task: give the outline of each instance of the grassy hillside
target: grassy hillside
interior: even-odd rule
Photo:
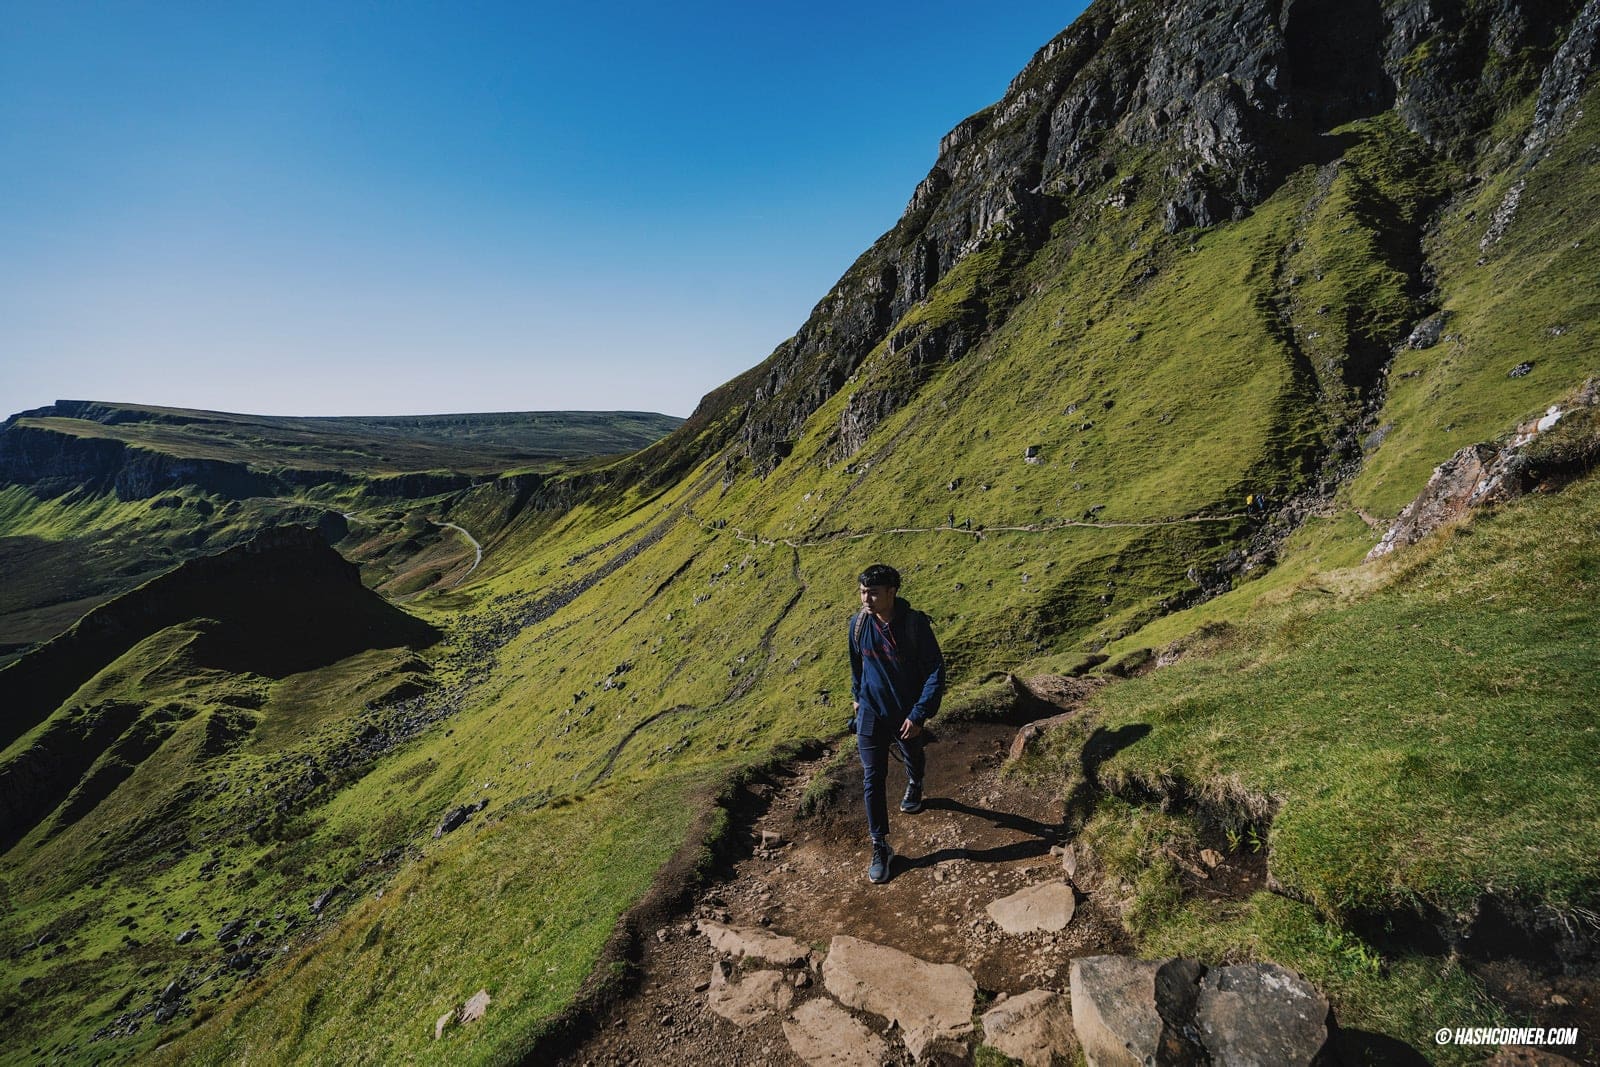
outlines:
[[[435,502],[489,546],[468,579],[418,595],[407,605],[449,636],[423,655],[378,650],[276,677],[246,665],[194,678],[222,734],[241,700],[257,725],[210,764],[193,718],[193,756],[161,779],[190,802],[183,845],[168,840],[174,810],[133,792],[121,823],[53,815],[59,836],[26,839],[0,862],[15,931],[2,948],[18,981],[7,1008],[15,1048],[82,1059],[138,1051],[161,1061],[507,1061],[523,1056],[587,981],[619,918],[671,858],[690,868],[717,822],[707,811],[720,782],[800,741],[839,732],[848,681],[842,649],[858,571],[877,559],[900,567],[908,600],[931,614],[952,669],[952,709],[993,710],[995,671],[1062,672],[1098,653],[1123,666],[1179,642],[1178,662],[1103,690],[1080,728],[1027,768],[1062,800],[1111,883],[1126,882],[1125,920],[1145,951],[1280,960],[1327,987],[1342,1024],[1448,1056],[1427,1043],[1434,1025],[1486,1025],[1511,1011],[1466,964],[1429,949],[1422,932],[1465,940],[1484,908],[1552,952],[1584,953],[1529,916],[1594,914],[1600,841],[1584,769],[1594,763],[1596,491],[1593,478],[1475,520],[1378,565],[1360,563],[1387,524],[1459,446],[1505,435],[1594,376],[1597,98],[1534,166],[1521,153],[1538,86],[1513,77],[1480,141],[1446,152],[1387,111],[1340,124],[1245,211],[1204,229],[1169,227],[1161,195],[1175,156],[1156,145],[1107,137],[1104,160],[1040,228],[997,226],[901,311],[839,380],[781,380],[776,359],[713,395],[684,429],[632,460],[525,491],[484,485]],[[1191,895],[1163,847],[1223,834],[1227,847],[1266,850],[1277,890],[1230,903]],[[158,632],[105,666],[105,699],[179,698],[190,631]],[[495,999],[484,1024],[433,1041],[433,1020],[482,987]],[[764,405],[802,393],[818,400],[792,432]],[[956,356],[931,358],[931,340],[958,328],[971,343]],[[237,918],[262,936],[246,950],[216,936]],[[1521,207],[1486,237],[1516,181]],[[1137,739],[1105,756],[1096,734]]]

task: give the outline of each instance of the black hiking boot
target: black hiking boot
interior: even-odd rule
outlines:
[[[890,879],[890,870],[894,853],[890,845],[885,842],[874,842],[872,848],[872,857],[868,872],[869,881],[875,884],[884,884]]]
[[[923,810],[923,798],[921,785],[909,783],[899,807],[903,813],[914,814]]]

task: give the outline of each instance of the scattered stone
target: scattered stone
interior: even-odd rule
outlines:
[[[665,928],[659,928],[655,934],[656,940],[660,943],[665,943],[669,938],[669,931]]]
[[[1169,846],[1163,848],[1163,852],[1174,864],[1191,876],[1199,880],[1209,880],[1209,872],[1186,858]]]
[[[1075,895],[1071,886],[1065,882],[1053,881],[1034,885],[989,904],[986,909],[991,919],[1008,934],[1021,934],[1039,931],[1060,931],[1069,924],[1075,912]]]
[[[1539,1047],[1510,1045],[1504,1045],[1485,1063],[1485,1067],[1577,1067],[1576,1061]]]
[[[450,1027],[456,1020],[456,1010],[452,1009],[442,1015],[436,1020],[434,1034],[435,1041],[441,1039],[446,1029]]]
[[[1061,855],[1063,871],[1068,879],[1075,879],[1078,868],[1078,857],[1074,846],[1070,844],[1064,847]]]
[[[492,999],[485,989],[479,989],[462,1007],[460,1011],[460,1019],[463,1024],[475,1022],[482,1019]]]
[[[737,983],[713,981],[708,997],[709,1008],[720,1016],[741,1027],[748,1027],[775,1013],[786,1012],[794,999],[794,990],[779,970],[764,970],[752,973]]]
[[[344,887],[340,885],[329,888],[317,896],[310,905],[310,910],[315,914],[319,914],[326,907],[333,897],[342,891]]]
[[[762,830],[760,836],[760,847],[767,849],[776,849],[786,844],[786,840],[781,834],[768,830]]]
[[[1200,858],[1207,868],[1215,870],[1223,861],[1223,857],[1221,853],[1213,849],[1207,848],[1200,851]]]
[[[1525,361],[1518,364],[1509,371],[1507,376],[1514,379],[1527,376],[1535,366],[1535,361]]]
[[[217,941],[224,944],[237,939],[244,925],[244,919],[234,919],[223,925],[219,930],[216,936]]]
[[[481,810],[486,804],[485,800],[474,804],[460,806],[448,811],[432,836],[437,839],[463,825],[470,816]]]
[[[808,947],[795,939],[758,928],[726,925],[722,922],[704,920],[699,924],[700,932],[706,936],[715,950],[725,955],[737,958],[752,957],[787,967],[803,965],[809,951]]]
[[[799,971],[793,977],[793,983],[796,989],[803,989],[811,986],[811,979],[810,974],[804,971]]]
[[[1028,1067],[1049,1067],[1056,1056],[1069,1061],[1076,1044],[1072,1026],[1070,1002],[1067,997],[1053,990],[1037,989],[995,1003],[982,1017],[985,1043]]]
[[[783,1023],[783,1031],[794,1054],[810,1067],[879,1067],[889,1060],[890,1051],[886,1042],[863,1023],[830,1000],[818,997],[803,1004]]]
[[[823,969],[824,987],[845,1006],[885,1016],[900,1026],[913,1057],[919,1061],[930,1044],[941,1039],[957,1039],[971,1031],[976,982],[966,969],[952,964],[933,964],[900,951],[843,935],[833,937]]]
[[[178,934],[175,940],[177,945],[185,945],[195,940],[200,934],[199,928],[192,927]]]

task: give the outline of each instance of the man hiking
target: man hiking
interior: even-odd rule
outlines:
[[[928,617],[898,596],[900,577],[895,568],[875,563],[859,575],[859,594],[863,610],[852,617],[849,633],[854,729],[863,770],[865,804],[872,849],[868,878],[873,884],[888,882],[893,852],[888,843],[887,770],[891,748],[906,766],[909,780],[900,808],[909,815],[922,810],[925,763],[923,725],[937,712],[944,689],[944,663]]]

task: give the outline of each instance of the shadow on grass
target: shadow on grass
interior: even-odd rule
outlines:
[[[1148,735],[1152,728],[1146,723],[1134,723],[1109,730],[1098,726],[1084,743],[1080,755],[1082,775],[1066,801],[1063,822],[1082,825],[1092,814],[1099,796],[1104,792],[1097,773],[1104,762]]]

